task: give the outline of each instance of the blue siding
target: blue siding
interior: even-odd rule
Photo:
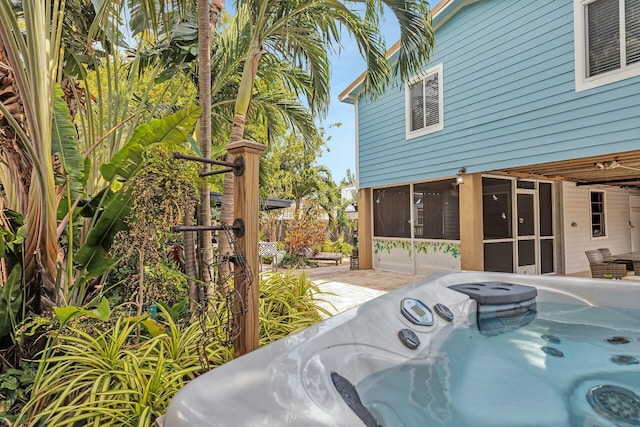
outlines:
[[[444,97],[444,130],[409,140],[405,138],[405,89],[399,82],[383,96],[372,102],[360,97],[357,105],[359,122],[359,187],[381,186],[454,175],[462,165],[470,173],[640,149],[640,76],[576,93],[574,78],[573,0],[480,0],[462,8],[436,30],[436,47],[426,68],[443,63]]]

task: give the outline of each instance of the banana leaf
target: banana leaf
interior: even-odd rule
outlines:
[[[161,142],[175,146],[182,145],[189,136],[200,113],[198,107],[190,107],[161,119],[155,119],[145,124],[138,126],[127,144],[120,149],[112,158],[110,162],[101,166],[101,172],[106,181],[112,181],[118,176],[125,180],[135,175],[141,166],[145,150],[151,145]]]
[[[62,327],[69,321],[79,316],[87,316],[104,321],[108,321],[110,317],[111,312],[108,301],[107,299],[103,297],[95,309],[86,309],[74,306],[54,307],[55,314]]]
[[[136,128],[131,138],[119,152],[114,155],[111,162],[102,166],[101,170],[106,180],[112,181],[118,176],[125,180],[134,176],[141,169],[145,150],[157,144],[168,144],[173,147],[183,145],[187,137],[191,132],[199,113],[198,108],[189,108],[164,118],[153,120]],[[86,270],[83,276],[84,280],[100,276],[109,268],[116,264],[118,260],[109,255],[109,251],[117,233],[127,229],[126,219],[130,209],[131,191],[122,186],[115,190],[116,186],[112,186],[106,190],[99,218],[90,231],[84,244],[75,255],[74,261],[80,268]]]
[[[53,102],[52,143],[52,153],[58,155],[64,169],[64,176],[61,177],[62,182],[68,181],[67,185],[70,186],[72,197],[83,192],[86,181],[85,171],[86,171],[85,163],[79,151],[77,133],[67,105],[63,99],[63,92],[58,84],[55,90],[55,96]]]
[[[131,190],[115,192],[107,188],[104,203],[104,207],[101,212],[98,220],[91,229],[84,244],[80,248],[73,259],[77,266],[84,270],[83,279],[86,280],[97,277],[116,264],[118,259],[109,255],[109,251],[117,233],[127,229],[126,219],[130,210]]]
[[[22,275],[22,264],[16,264],[9,275],[5,284],[0,290],[0,338],[7,336],[12,330],[13,326],[17,323],[16,318],[21,307],[22,301],[21,281]]]

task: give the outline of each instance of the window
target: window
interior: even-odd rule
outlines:
[[[414,238],[434,239],[460,240],[459,201],[459,192],[458,188],[455,184],[455,180],[444,180],[434,182],[415,184],[413,193],[414,203],[414,218],[416,218],[416,223],[414,229]]]
[[[592,237],[596,238],[598,237],[606,237],[605,216],[605,195],[603,191],[591,191],[590,194],[591,216],[591,223]]]
[[[402,186],[378,189],[373,189],[374,236],[379,237],[394,237],[411,238],[410,209],[410,190],[408,185]]]
[[[617,81],[634,76],[640,75],[640,0],[574,0],[574,18],[576,74],[576,90],[582,90]]]
[[[442,63],[411,79],[407,85],[405,94],[406,100],[406,137],[409,139],[443,129],[443,72]]]

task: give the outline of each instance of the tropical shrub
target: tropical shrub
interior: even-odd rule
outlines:
[[[172,396],[189,381],[202,372],[199,347],[203,332],[198,322],[182,329],[167,315],[163,315],[157,325],[150,322],[146,316],[135,318],[120,317],[104,331],[94,327],[90,333],[74,326],[66,327],[51,337],[50,346],[39,367],[32,393],[32,398],[23,410],[19,421],[28,421],[28,425],[49,425],[62,426],[91,425],[150,426],[156,418],[163,414]],[[231,359],[231,349],[217,347],[205,349],[211,365],[216,366]],[[137,332],[142,325],[149,326],[150,336],[141,335]]]
[[[209,369],[231,360],[234,352],[218,339],[224,333],[221,321],[225,315],[210,316],[204,320],[204,325],[197,321],[184,327],[174,320],[174,315],[164,305],[160,305],[158,319],[155,323],[145,315],[136,318],[121,316],[100,324],[90,322],[93,326],[87,330],[72,318],[80,313],[105,319],[104,300],[96,310],[74,310],[67,307],[56,312],[64,327],[51,334],[49,348],[43,353],[33,387],[32,397],[23,409],[17,422],[32,426],[75,426],[79,425],[140,426],[151,426],[157,417],[164,413],[172,396],[189,381]],[[260,285],[260,344],[265,345],[316,323],[329,313],[317,304],[318,288],[303,275],[273,273],[266,276]]]
[[[311,261],[304,255],[295,255],[285,254],[282,260],[279,265],[284,268],[302,268],[312,266],[314,267],[317,266],[317,262]]]
[[[19,368],[10,368],[0,375],[0,420],[3,424],[10,425],[14,421],[20,409],[27,401],[35,378],[36,370],[35,362],[24,362]]]
[[[323,221],[312,219],[309,217],[304,217],[291,222],[286,233],[285,242],[288,246],[288,253],[291,255],[301,255],[305,256],[309,255],[313,248],[324,241],[326,237],[326,225]]]
[[[322,293],[315,284],[307,278],[304,273],[300,274],[290,271],[285,274],[273,273],[264,275],[260,283],[259,323],[260,327],[260,345],[265,345],[309,326],[322,320],[323,314],[330,317],[330,312],[317,304],[323,300],[315,297]]]
[[[153,301],[162,301],[170,305],[187,295],[187,279],[168,268],[167,243],[175,241],[177,237],[170,231],[173,225],[182,224],[184,217],[193,217],[198,191],[197,165],[172,158],[172,147],[158,146],[155,150],[145,153],[142,170],[128,181],[125,186],[131,193],[131,209],[126,219],[127,229],[116,234],[113,250],[126,264],[135,266],[135,274],[123,279],[120,294],[126,296],[126,302],[132,301],[134,297],[138,308],[137,316],[141,314],[144,307],[150,306]]]
[[[331,252],[340,253],[346,256],[350,256],[352,254],[354,247],[350,243],[345,242],[343,238],[339,238],[337,241],[333,242],[327,240],[318,246],[318,250],[325,252]]]

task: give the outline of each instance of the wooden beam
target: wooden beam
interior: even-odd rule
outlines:
[[[373,269],[373,245],[372,198],[372,188],[366,188],[358,190],[358,252],[359,270]]]
[[[259,195],[258,184],[259,162],[260,155],[265,151],[266,147],[262,144],[246,140],[227,145],[227,152],[244,160],[245,169],[243,175],[235,177],[234,200],[235,217],[243,220],[245,229],[243,235],[236,240],[237,246],[244,255],[248,269],[247,273],[236,266],[234,270],[234,287],[242,298],[245,298],[244,306],[247,310],[239,315],[239,334],[234,342],[235,358],[248,353],[258,348],[259,334],[259,318],[258,314],[259,306],[258,231]]]
[[[464,183],[459,185],[460,221],[461,266],[463,270],[484,271],[483,222],[482,193],[482,176],[479,172],[474,174],[464,175]]]

